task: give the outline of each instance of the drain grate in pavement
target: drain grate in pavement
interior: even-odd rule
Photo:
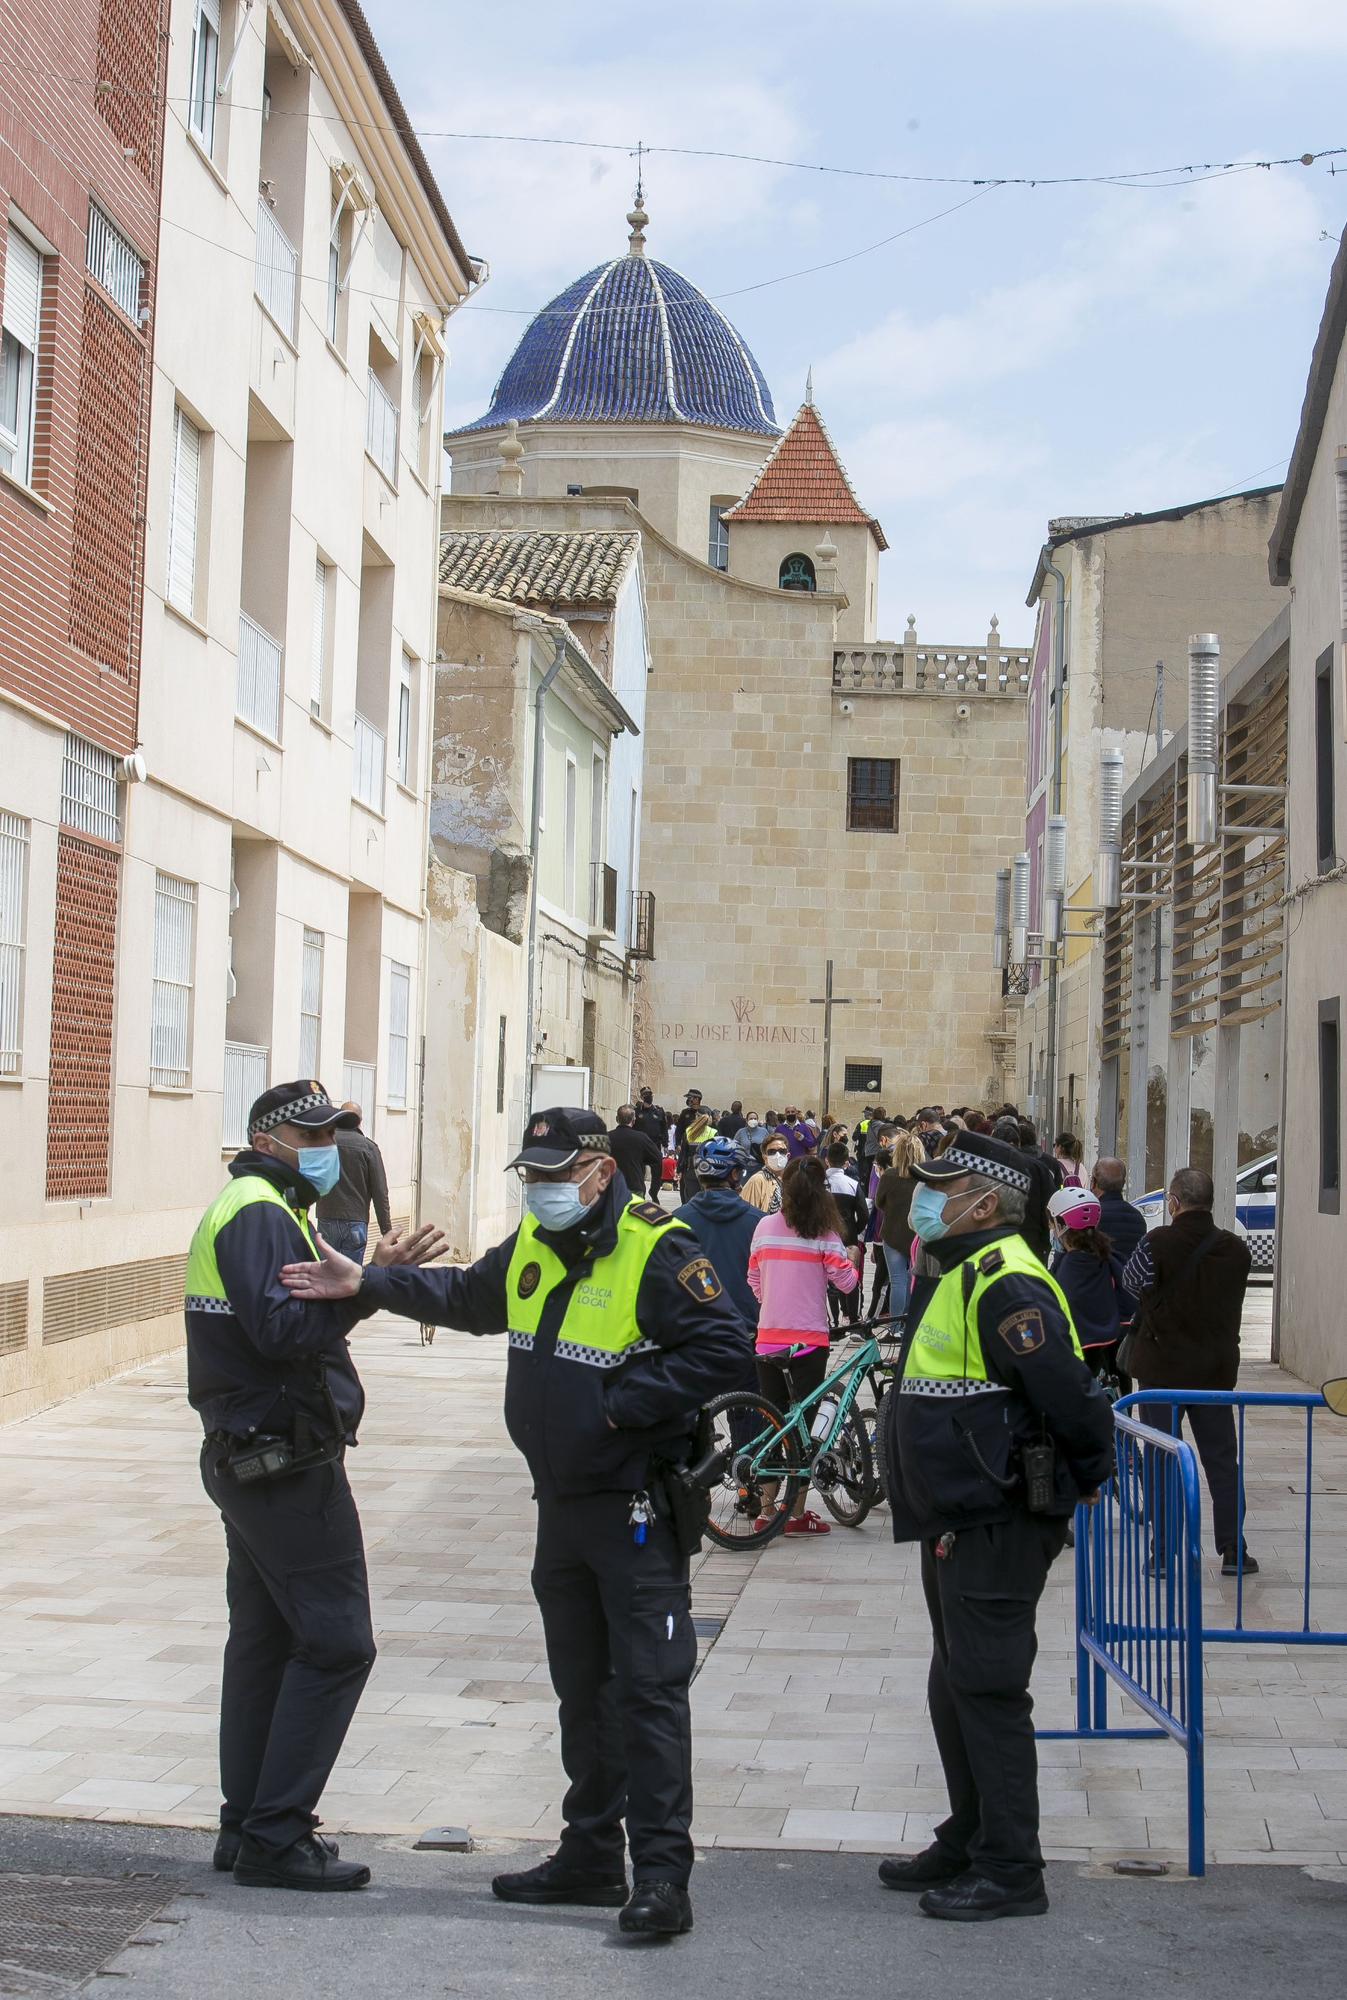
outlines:
[[[46,1875],[0,1874],[0,1996],[72,1993],[126,1946],[129,1940],[178,1893],[178,1884],[158,1875],[105,1879]]]

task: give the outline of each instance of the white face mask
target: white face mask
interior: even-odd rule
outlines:
[[[788,1153],[771,1152],[764,1155],[764,1163],[770,1173],[783,1174],[789,1158]]]

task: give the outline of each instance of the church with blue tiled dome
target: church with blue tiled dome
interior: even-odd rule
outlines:
[[[533,318],[498,381],[489,410],[462,433],[494,429],[510,422],[686,424],[775,438],[779,433],[770,391],[755,358],[726,316],[680,273],[644,254],[645,211],[638,206],[628,218],[632,228],[629,252],[578,277]]]

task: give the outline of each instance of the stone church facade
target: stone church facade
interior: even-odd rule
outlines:
[[[856,496],[810,395],[783,433],[763,375],[730,323],[683,278],[644,254],[645,213],[634,210],[628,254],[582,277],[529,325],[482,420],[447,439],[454,475],[443,505],[444,531],[635,529],[641,534],[651,668],[645,716],[639,887],[656,898],[656,957],[640,966],[633,1077],[671,1104],[694,1084],[714,1103],[824,1108],[825,968],[831,959],[837,1006],[832,1021],[829,1105],[843,1116],[874,1100],[908,1110],[925,1101],[992,1101],[1013,1090],[1013,1035],[993,957],[988,885],[1021,842],[1027,654],[1002,648],[995,627],[977,644],[929,646],[914,627],[891,645],[875,638],[876,579],[884,532]]]

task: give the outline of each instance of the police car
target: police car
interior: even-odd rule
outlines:
[[[1278,1154],[1273,1153],[1251,1162],[1236,1174],[1236,1227],[1247,1237],[1251,1251],[1253,1272],[1270,1275],[1274,1268]],[[1146,1219],[1148,1230],[1167,1222],[1164,1189],[1149,1192],[1137,1200],[1136,1205]]]

